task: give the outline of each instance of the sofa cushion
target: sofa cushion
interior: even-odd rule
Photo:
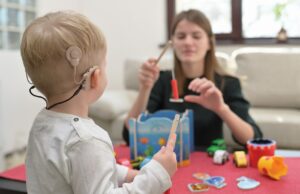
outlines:
[[[265,138],[269,138],[275,140],[280,148],[300,149],[300,143],[299,139],[300,135],[300,110],[294,109],[277,109],[255,108],[250,109],[250,113],[256,121],[257,123],[263,131]]]
[[[137,92],[132,90],[107,90],[100,99],[91,106],[90,105],[89,115],[94,119],[113,120],[123,113],[128,112],[128,111],[131,107],[137,95]]]
[[[127,112],[125,113],[124,113],[120,115],[115,119],[113,120],[112,125],[113,126],[111,126],[113,130],[111,130],[110,137],[115,140],[113,141],[116,143],[120,143],[124,141],[122,135],[122,133],[124,125],[125,120],[127,116]]]
[[[234,51],[233,57],[237,65],[237,75],[243,78],[242,81],[243,90],[246,97],[253,106],[279,108],[300,108],[300,81],[299,77],[300,67],[300,49],[276,48],[244,48]]]
[[[274,139],[277,143],[278,148],[282,149],[286,148],[287,149],[300,149],[299,136],[300,138],[300,110],[294,109],[286,109],[276,108],[272,109],[268,108],[251,108],[250,113],[253,118],[262,130],[264,138]],[[229,129],[225,125],[224,133],[224,137],[227,144],[236,147],[237,145],[233,140],[230,133]]]

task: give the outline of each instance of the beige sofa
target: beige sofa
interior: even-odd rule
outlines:
[[[244,48],[236,50],[232,54],[232,59],[236,62],[237,68],[236,74],[241,78],[244,94],[250,102],[252,106],[250,113],[263,131],[264,137],[276,140],[279,148],[286,149],[300,149],[300,63],[300,49],[274,48]],[[230,136],[228,133],[224,133],[226,141],[230,144],[233,144]]]
[[[300,64],[296,61],[300,61],[300,51],[293,49],[252,48],[250,49],[241,49],[234,51],[231,57],[223,53],[218,53],[218,58],[224,68],[233,73],[236,71],[237,76],[241,78],[244,94],[250,102],[252,106],[250,113],[256,121],[264,133],[264,137],[276,140],[279,148],[300,149],[300,144],[298,139],[300,135],[300,78],[297,74],[300,70]],[[137,94],[138,84],[138,69],[144,59],[129,59],[125,62],[124,71],[124,77],[125,89],[121,90],[114,90],[106,91],[100,100],[90,107],[90,115],[97,123],[109,132],[114,142],[118,142],[122,141],[122,130],[126,114],[130,108]],[[224,125],[224,137],[227,144],[236,148],[237,144],[232,139],[229,129]],[[165,56],[161,63],[162,69],[171,69],[173,62],[171,57]]]

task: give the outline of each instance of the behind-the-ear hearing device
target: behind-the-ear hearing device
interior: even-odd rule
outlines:
[[[80,80],[79,82],[76,80],[77,68],[80,62],[82,56],[82,52],[80,48],[77,46],[70,46],[66,51],[66,57],[69,63],[74,69],[74,81],[76,84],[80,84],[81,82]]]
[[[81,49],[77,46],[70,46],[66,51],[66,57],[69,63],[75,68],[79,65],[80,60],[82,56],[82,53]]]
[[[83,77],[82,81],[83,79],[83,89],[86,90],[90,89],[90,81],[91,75],[98,67],[96,66],[94,66],[90,68],[89,69],[86,73],[84,73]]]

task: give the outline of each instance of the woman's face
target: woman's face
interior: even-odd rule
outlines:
[[[177,26],[174,34],[172,37],[173,47],[176,55],[183,65],[187,64],[188,65],[198,65],[200,64],[203,68],[205,57],[207,52],[210,48],[209,38],[206,32],[198,25],[189,21],[184,19],[185,20],[180,21]]]

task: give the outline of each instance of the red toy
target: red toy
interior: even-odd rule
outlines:
[[[172,69],[172,78],[171,82],[172,92],[173,94],[171,99],[170,97],[170,102],[182,103],[183,101],[183,99],[179,98],[178,89],[177,80],[175,78],[174,72]]]
[[[261,156],[273,156],[276,148],[276,143],[274,140],[266,139],[253,139],[255,140],[250,140],[247,142],[247,146],[249,157],[249,162],[251,167],[257,167],[257,164]]]

